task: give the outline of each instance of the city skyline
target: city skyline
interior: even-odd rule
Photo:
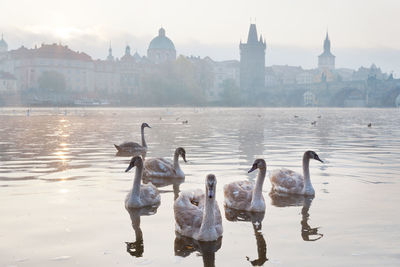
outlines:
[[[317,67],[317,56],[321,53],[324,37],[328,28],[332,43],[332,51],[337,57],[337,67],[356,69],[361,66],[369,67],[373,62],[389,74],[392,70],[398,78],[400,71],[400,67],[397,63],[400,59],[400,39],[395,33],[395,26],[397,19],[395,12],[400,6],[396,1],[387,0],[378,2],[372,1],[353,1],[349,3],[345,1],[297,1],[293,3],[286,1],[251,1],[246,4],[221,1],[212,5],[207,1],[196,3],[151,1],[147,4],[135,1],[118,1],[94,4],[93,0],[77,4],[76,0],[57,4],[44,0],[34,2],[5,0],[3,11],[4,15],[0,17],[0,31],[4,33],[10,49],[15,49],[23,45],[30,48],[43,43],[62,43],[78,51],[84,51],[95,59],[103,59],[107,57],[109,42],[111,41],[115,57],[121,57],[127,44],[141,55],[145,55],[149,42],[157,33],[159,27],[163,26],[176,45],[177,54],[200,56],[209,56],[216,60],[239,59],[238,44],[246,38],[248,25],[251,21],[256,23],[259,31],[267,41],[266,65],[286,65],[301,66],[308,69]],[[378,14],[372,12],[378,8],[382,11]],[[17,11],[21,16],[9,16]],[[47,9],[37,8],[45,5]],[[154,9],[154,4],[161,8]]]

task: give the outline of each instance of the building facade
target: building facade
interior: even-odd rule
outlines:
[[[47,45],[42,43],[41,47],[37,47],[30,49],[23,47],[8,52],[7,57],[3,62],[3,66],[7,71],[11,73],[16,77],[19,90],[26,90],[34,88],[39,88],[39,79],[44,72],[56,72],[62,75],[65,80],[65,89],[69,91],[86,92],[94,90],[94,70],[92,58],[85,53],[73,51],[66,46],[55,44]]]
[[[251,24],[249,30],[247,41],[247,43],[240,42],[239,49],[240,47],[240,87],[244,94],[249,95],[255,92],[259,92],[265,89],[265,57],[266,43],[261,34],[258,39],[257,29],[255,24]]]
[[[15,77],[11,74],[6,72],[0,71],[0,93],[15,93],[17,90],[17,81]]]

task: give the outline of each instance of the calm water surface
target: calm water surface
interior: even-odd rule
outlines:
[[[400,111],[395,109],[166,109],[32,109],[28,117],[25,109],[0,109],[0,266],[203,266],[249,266],[253,265],[278,266],[400,266]],[[285,167],[301,172],[302,153],[310,149],[315,150],[326,164],[313,161],[310,166],[311,177],[316,193],[315,198],[272,199],[268,194],[271,186],[267,178],[263,191],[267,204],[265,216],[261,218],[245,218],[224,210],[222,185],[240,179],[255,180],[256,173],[246,174],[256,158],[263,157],[268,165],[268,170]],[[129,212],[124,208],[124,199],[131,187],[134,173],[123,173],[131,158],[116,156],[113,144],[128,140],[140,141],[140,124],[144,121],[153,127],[145,130],[149,150],[148,157],[171,157],[177,146],[186,148],[188,164],[180,164],[186,175],[185,182],[173,184],[160,180],[161,204],[158,209]],[[218,177],[217,197],[223,216],[223,239],[210,244],[198,243],[177,237],[174,230],[173,202],[179,190],[204,188],[204,180],[207,173],[213,173]],[[251,220],[262,220],[261,225],[253,224]],[[370,121],[373,127],[366,127]]]

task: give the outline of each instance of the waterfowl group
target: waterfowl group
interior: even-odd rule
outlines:
[[[173,207],[175,220],[175,230],[180,239],[189,238],[199,241],[214,242],[221,239],[223,232],[221,213],[216,198],[217,177],[213,174],[207,174],[205,181],[205,191],[199,189],[186,191],[176,193]],[[157,187],[152,184],[152,179],[156,179],[160,185],[179,184],[184,181],[185,175],[179,164],[180,156],[186,163],[186,152],[184,148],[179,147],[175,149],[173,160],[158,157],[145,159],[140,156],[133,156],[126,171],[127,172],[135,167],[135,174],[132,188],[125,199],[125,208],[130,209],[157,208],[161,200]],[[261,221],[263,220],[266,207],[265,201],[262,191],[267,171],[267,165],[264,159],[259,158],[255,160],[248,174],[258,169],[258,174],[254,183],[247,180],[242,180],[226,184],[223,188],[224,196],[224,205],[227,218],[231,217],[238,221],[240,217],[251,218],[255,229],[261,229]],[[287,169],[274,170],[270,176],[272,186],[271,193],[284,194],[288,196],[292,195],[313,196],[315,192],[310,179],[309,163],[311,159],[323,162],[314,151],[306,151],[303,156],[303,175]],[[147,153],[147,146],[144,136],[144,128],[151,126],[144,122],[141,126],[142,145],[131,142],[114,146],[120,151]],[[148,184],[141,184],[142,179]],[[158,180],[169,181],[164,183]],[[180,181],[178,184],[172,181]],[[235,214],[231,216],[227,214]]]

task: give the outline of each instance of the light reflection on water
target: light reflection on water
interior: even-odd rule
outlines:
[[[174,108],[152,109],[109,109],[69,108],[66,114],[63,109],[32,109],[27,117],[25,109],[0,109],[0,213],[0,265],[13,266],[94,265],[103,266],[145,264],[152,266],[214,266],[248,266],[255,264],[290,266],[314,266],[329,265],[342,266],[366,264],[392,266],[399,265],[400,222],[397,204],[400,200],[400,129],[399,110],[393,109],[226,109]],[[282,167],[301,171],[301,158],[304,150],[314,149],[326,163],[310,163],[311,177],[316,193],[315,199],[295,198],[275,198],[269,196],[270,184],[268,179],[263,188],[268,207],[263,218],[258,220],[242,214],[231,214],[223,208],[223,184],[240,179],[255,179],[255,174],[247,174],[247,170],[258,156],[265,158],[269,171]],[[155,211],[134,213],[125,210],[123,201],[132,184],[133,174],[124,173],[130,158],[117,156],[113,144],[125,141],[140,141],[140,124],[144,121],[152,127],[145,132],[149,150],[147,157],[161,156],[171,158],[176,147],[181,146],[186,149],[188,162],[180,164],[186,175],[184,182],[152,181],[161,191],[161,204]],[[177,236],[174,231],[173,202],[180,190],[204,188],[204,180],[207,173],[213,173],[218,177],[217,198],[222,212],[228,216],[223,219],[224,233],[221,243],[203,244]],[[366,127],[370,121],[373,127]],[[316,119],[316,125],[310,125]]]

